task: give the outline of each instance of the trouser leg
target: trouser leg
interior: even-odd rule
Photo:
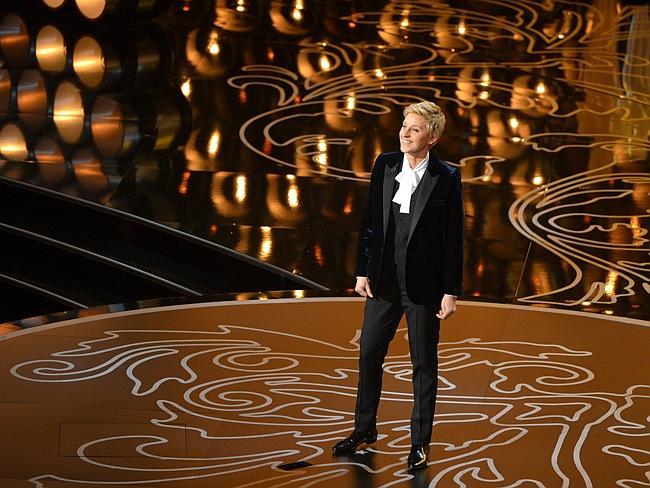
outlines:
[[[407,317],[410,355],[413,367],[412,379],[414,396],[414,404],[411,419],[411,434],[412,444],[429,444],[432,433],[432,427],[437,390],[437,374],[438,370],[437,347],[439,339],[440,320],[435,316],[436,308],[432,305],[419,305],[403,299],[403,304]]]
[[[382,382],[383,363],[390,343],[394,336],[403,312],[399,302],[393,302],[377,297],[366,300],[363,323],[360,341],[359,368],[359,375],[357,397],[355,412],[355,432],[361,434],[367,433],[376,429],[376,414],[381,394]]]

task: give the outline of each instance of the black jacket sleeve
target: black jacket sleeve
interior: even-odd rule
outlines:
[[[381,190],[381,178],[383,178],[383,164],[379,164],[381,155],[376,158],[371,175],[371,180],[359,233],[357,256],[355,271],[355,276],[360,276],[367,277],[369,273],[369,264],[371,256],[373,232],[373,211],[377,211],[373,207],[373,202],[375,193]]]
[[[451,175],[452,181],[448,200],[446,208],[445,225],[445,269],[443,285],[443,293],[458,296],[462,295],[463,281],[463,267],[464,219],[464,213],[463,192],[460,174],[460,170],[456,168]]]

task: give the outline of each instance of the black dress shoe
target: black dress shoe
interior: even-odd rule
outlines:
[[[332,449],[335,454],[350,454],[355,452],[360,445],[365,444],[371,444],[377,441],[377,432],[373,431],[365,435],[361,434],[353,433],[349,436],[335,444]]]
[[[408,458],[407,464],[409,470],[416,470],[425,468],[427,464],[429,452],[429,445],[412,445]]]

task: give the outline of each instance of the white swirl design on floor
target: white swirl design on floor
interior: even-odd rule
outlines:
[[[374,486],[408,486],[415,475],[407,473],[404,462],[409,449],[410,367],[405,330],[400,329],[396,341],[399,353],[387,358],[379,422],[380,440],[364,452],[344,458],[332,458],[330,446],[352,430],[358,334],[342,345],[301,335],[244,326],[220,325],[212,332],[184,330],[109,330],[103,338],[81,342],[72,349],[52,353],[50,357],[15,364],[10,373],[25,382],[70,384],[92,383],[95,390],[117,384],[125,406],[131,397],[146,398],[161,415],[148,419],[156,434],[134,430],[86,440],[76,447],[77,457],[86,464],[84,480],[58,473],[41,474],[30,479],[35,486],[44,487],[62,482],[68,486],[177,484],[191,480],[194,487],[220,479],[228,486],[329,486],[327,482],[343,476],[372,474]],[[512,341],[490,341],[474,338],[440,344],[440,386],[432,445],[431,486],[647,486],[650,384],[608,390],[598,376],[606,374],[607,363],[594,370],[592,353],[552,344]],[[181,430],[191,451],[182,456],[162,455],[161,448],[172,447],[171,435]],[[311,462],[313,466],[286,473],[278,465],[299,460]],[[598,467],[614,463],[621,469],[604,473]],[[101,455],[114,449],[130,453],[120,457]],[[512,460],[512,452],[519,452],[522,459]]]

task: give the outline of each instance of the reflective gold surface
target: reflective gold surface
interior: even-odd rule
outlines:
[[[340,292],[352,287],[358,225],[365,202],[369,174],[377,153],[398,149],[396,132],[406,103],[432,98],[442,106],[449,122],[434,154],[462,170],[466,216],[465,297],[649,319],[648,229],[648,132],[650,125],[649,12],[644,2],[519,2],[512,0],[432,3],[295,0],[239,1],[180,0],[172,2],[98,2],[86,8],[104,9],[95,22],[87,22],[73,1],[45,24],[60,32],[68,48],[63,72],[42,70],[44,84],[54,98],[54,120],[24,120],[22,154],[38,156],[40,140],[54,136],[68,165],[77,151],[89,149],[102,161],[93,171],[106,171],[108,186],[92,197],[120,210],[141,215],[299,274]],[[4,8],[0,46],[6,61],[0,72],[0,109],[11,124],[17,119],[16,85],[24,71],[41,67],[29,55],[43,27],[39,15],[50,12],[40,1],[31,3],[31,11]],[[21,168],[11,163],[2,172],[40,184],[37,167]],[[77,196],[80,184],[70,167],[57,189]],[[60,37],[53,37],[58,63],[62,63]]]
[[[81,149],[72,156],[71,160],[75,177],[81,188],[85,194],[100,194],[109,187],[108,177],[104,172],[101,161],[91,149]]]
[[[62,6],[64,4],[65,0],[42,0],[44,4],[45,5],[51,8],[58,8]]]
[[[96,88],[102,81],[105,75],[106,67],[106,62],[104,54],[100,45],[92,36],[83,36],[76,42],[73,53],[73,66],[75,73],[86,87],[91,88]]]
[[[23,67],[28,64],[31,58],[31,38],[27,31],[27,27],[22,17],[16,14],[10,13],[2,17],[0,21],[0,49],[8,62],[12,65],[19,67]]]
[[[64,163],[65,159],[60,145],[57,141],[50,137],[45,137],[39,141],[35,148],[35,160],[39,163]]]
[[[67,50],[64,37],[61,31],[53,25],[46,25],[38,31],[36,38],[36,56],[40,69],[44,71],[61,72],[66,67],[67,59]]]
[[[72,487],[131,485],[177,488],[272,486],[361,487],[587,486],[642,486],[647,476],[646,458],[650,393],[647,347],[648,323],[591,314],[461,301],[456,315],[442,324],[439,348],[439,381],[429,467],[416,473],[406,472],[406,458],[410,449],[409,418],[412,405],[411,369],[405,323],[399,328],[386,357],[377,426],[378,442],[352,455],[334,457],[330,447],[352,431],[363,303],[362,299],[318,298],[220,302],[126,311],[79,318],[2,336],[0,347],[0,428],[6,441],[0,444],[0,481]],[[301,461],[309,464],[286,471],[281,466]]]
[[[118,101],[110,97],[104,96],[99,96],[95,101],[92,108],[91,121],[91,130],[96,148],[99,152],[105,156],[116,156],[126,153],[132,149],[133,144],[139,136],[137,120],[132,118],[134,115],[122,112],[124,109]]]
[[[81,137],[84,129],[85,113],[80,89],[74,84],[65,80],[57,88],[54,95],[53,110],[53,120],[59,135],[64,142],[69,143],[76,143]]]
[[[92,20],[96,19],[101,16],[106,8],[108,3],[116,3],[116,0],[74,0],[81,14],[85,17]]]
[[[4,159],[12,161],[21,161],[27,159],[28,155],[28,150],[24,134],[20,127],[13,123],[7,123],[0,130],[0,153]]]
[[[36,131],[40,128],[48,115],[50,101],[44,79],[39,70],[24,70],[18,80],[17,87],[17,103],[18,115],[25,125],[31,130]]]

